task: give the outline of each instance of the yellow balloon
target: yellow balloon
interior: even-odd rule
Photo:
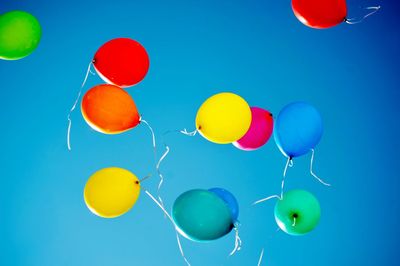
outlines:
[[[196,118],[196,128],[202,136],[212,142],[220,144],[227,144],[238,140],[245,135],[249,128],[251,123],[252,117],[250,108],[246,101],[241,97],[233,93],[223,92],[212,96],[205,101],[198,110]]]
[[[116,167],[112,167],[99,170],[90,177],[85,186],[84,193],[84,199],[87,206],[92,213],[104,218],[114,218],[124,214],[130,210],[137,200],[140,193],[140,183],[138,178],[134,174],[127,170]]]

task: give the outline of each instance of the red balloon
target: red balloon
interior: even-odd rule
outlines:
[[[322,29],[332,27],[341,23],[345,21],[347,14],[347,6],[345,0],[292,0],[292,8],[296,17],[305,25],[313,28]]]
[[[149,68],[149,57],[144,47],[136,41],[128,38],[117,38],[107,42],[100,47],[93,58],[93,64],[100,77],[107,83],[123,87],[130,87],[142,81],[147,73]]]

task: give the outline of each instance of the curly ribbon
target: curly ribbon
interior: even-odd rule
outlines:
[[[286,176],[288,167],[293,167],[294,163],[293,162],[292,157],[288,157],[284,170],[282,179],[281,184],[281,196],[279,197],[283,198],[284,189]]]
[[[93,63],[94,62],[90,62],[88,66],[86,74],[80,89],[74,102],[69,112],[67,117],[68,121],[67,136],[67,144],[68,150],[72,151],[71,150],[70,136],[71,134],[72,121],[71,116],[74,110],[75,110],[81,96],[83,88],[85,85],[87,81],[89,74],[95,75],[95,73],[91,71],[91,67]]]
[[[268,197],[255,201],[256,202],[252,203],[252,205],[256,205],[262,202],[270,200],[274,198],[276,198],[280,200],[283,199],[278,195],[273,195]]]
[[[168,218],[174,227],[176,235],[177,243],[182,257],[188,266],[191,266],[185,255],[183,250],[178,232],[178,227],[177,227],[169,213],[168,213],[162,203],[158,201],[157,200],[148,190],[145,190],[145,193],[152,199]]]
[[[242,245],[242,241],[239,235],[239,229],[240,223],[236,222],[233,229],[235,232],[235,243],[234,248],[229,255],[230,256],[234,255],[237,252],[241,250]]]
[[[264,248],[262,248],[259,258],[258,263],[257,265],[260,266],[261,265],[264,253]]]
[[[159,176],[160,180],[158,186],[158,191],[159,191],[164,181],[164,177],[160,169],[161,164],[167,156],[170,151],[170,147],[164,141],[165,151],[158,161],[156,165],[156,170]],[[181,130],[168,131],[163,134],[163,138],[168,134],[174,132],[178,132],[184,135],[192,137],[196,135],[197,131],[197,129],[191,132],[188,132],[185,127],[185,129]],[[160,201],[162,202],[162,201],[159,196]]]
[[[321,183],[326,186],[331,186],[331,184],[325,182],[314,173],[313,170],[314,154],[315,153],[314,149],[311,149],[312,155],[311,153],[310,168],[310,174],[315,178]]]
[[[351,18],[353,19],[347,19],[347,17],[344,21],[348,24],[352,24],[351,25],[360,23],[366,19],[368,17],[372,15],[378,11],[381,7],[382,6],[377,6],[373,7],[367,7],[363,9],[368,10],[373,10],[362,17],[363,18],[356,20],[358,19]]]

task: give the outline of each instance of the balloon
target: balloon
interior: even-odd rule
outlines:
[[[226,190],[222,188],[213,188],[208,190],[214,193],[224,201],[228,206],[230,210],[232,218],[233,223],[235,223],[237,221],[239,213],[239,208],[238,203],[236,199],[233,194]]]
[[[312,106],[304,102],[294,102],[284,107],[279,114],[275,122],[274,131],[274,135],[275,141],[281,152],[286,156],[290,158],[301,156],[307,153],[316,146],[322,137],[323,129],[322,119],[318,111]]]
[[[208,241],[217,239],[229,233],[233,227],[231,212],[226,203],[214,193],[206,190],[198,189],[194,189],[186,192],[182,194],[175,200],[172,211],[172,217],[178,229],[178,232],[188,239],[195,241]]]
[[[82,100],[81,106],[82,114],[86,122],[96,131],[107,134],[118,134],[133,128],[141,121],[135,104],[131,96],[124,90],[114,85],[106,84],[98,85],[87,91]]]
[[[117,38],[107,42],[100,47],[93,58],[93,64],[100,77],[107,83],[116,85],[124,88],[132,86],[143,80],[149,69],[149,57],[144,47],[136,41],[128,38]]]
[[[224,92],[212,96],[205,101],[198,110],[196,118],[196,128],[203,137],[212,142],[220,144],[224,144],[231,143],[243,137],[249,128],[251,123],[251,111],[246,101],[238,95],[232,93]]]
[[[292,0],[292,8],[295,15],[301,22],[307,26],[318,29],[322,29],[332,27],[341,23],[345,21],[347,14],[347,8],[345,0]]]
[[[118,167],[112,167],[108,168],[105,168],[98,171],[91,176],[87,182],[84,191],[84,199],[87,206],[90,210],[94,214],[104,218],[114,218],[123,215],[131,209],[137,200],[140,193],[140,183],[137,177],[129,171]]]
[[[276,203],[275,208],[275,219],[278,225],[282,230],[288,234],[293,235],[302,235],[307,233],[314,229],[318,225],[320,218],[320,206],[318,200],[310,193],[306,191],[302,190],[291,190],[283,195],[283,198]]]
[[[41,27],[37,19],[32,15],[23,11],[12,11],[2,14],[0,17],[0,58],[7,60],[15,60],[23,58],[32,53],[38,46],[41,36]]]
[[[255,107],[251,107],[252,118],[250,128],[242,138],[235,142],[232,142],[234,146],[240,149],[248,151],[255,150],[259,148],[265,144],[269,139],[272,133],[273,129],[273,117],[271,113],[261,108]]]

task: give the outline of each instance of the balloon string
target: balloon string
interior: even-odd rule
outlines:
[[[158,191],[159,191],[164,181],[164,178],[160,170],[160,166],[163,160],[165,159],[168,154],[170,150],[169,146],[165,145],[165,149],[166,149],[164,153],[160,158],[156,165],[156,169],[159,176],[160,177],[160,181],[158,185]]]
[[[239,235],[239,228],[240,224],[239,223],[235,223],[234,228],[233,228],[235,232],[235,244],[234,248],[229,255],[230,256],[234,255],[237,252],[241,250],[242,245],[242,241]]]
[[[159,176],[160,180],[158,186],[158,191],[159,191],[164,181],[164,177],[160,169],[161,165],[161,164],[167,156],[169,154],[170,150],[169,146],[166,143],[164,139],[165,136],[170,133],[174,132],[178,132],[191,137],[195,136],[197,132],[197,129],[191,132],[189,132],[185,129],[181,130],[176,130],[172,131],[170,130],[166,132],[162,135],[163,137],[163,142],[165,147],[165,151],[158,161],[156,165],[156,170]],[[160,202],[162,202],[161,198],[159,196]]]
[[[150,131],[152,138],[152,143],[154,156],[154,160],[156,161],[157,155],[156,145],[156,141],[155,134],[153,129],[148,122],[141,117],[140,120],[140,122],[142,122],[147,126]]]
[[[138,181],[141,183],[147,179],[151,177],[151,174],[149,174]]]
[[[291,157],[288,157],[284,170],[281,184],[281,196],[279,197],[283,198],[284,188],[285,184],[285,180],[287,172],[288,167],[293,167],[293,161]]]
[[[145,190],[145,193],[157,204],[164,213],[169,219],[174,226],[175,228],[176,226],[172,218],[169,213],[165,210],[164,205],[163,207],[159,201],[157,201],[157,199],[147,190]]]
[[[251,205],[256,205],[262,202],[267,201],[271,199],[276,198],[280,200],[281,200],[281,197],[278,195],[274,195],[267,197],[256,201]]]
[[[180,239],[180,238],[177,230],[176,232],[176,236],[177,242],[181,255],[188,266],[192,266],[191,265],[185,256],[184,251],[183,251]]]
[[[159,201],[162,206],[164,207],[164,204],[162,199],[160,195],[160,189],[164,181],[164,178],[159,169],[160,164],[163,159],[165,158],[169,151],[169,147],[167,145],[166,148],[166,152],[164,153],[156,164],[156,170],[160,178],[159,185],[158,183],[157,196]],[[152,142],[154,154],[154,160],[157,161],[157,148],[155,134],[153,129],[147,121],[141,118],[140,121],[144,123],[149,129],[151,133],[152,137]]]
[[[71,150],[70,136],[71,134],[72,121],[71,116],[77,105],[79,101],[80,97],[82,93],[82,90],[86,83],[90,72],[93,76],[94,75],[96,74],[91,71],[92,62],[90,62],[88,66],[86,74],[84,79],[73,105],[72,106],[69,112],[67,117],[68,121],[67,136],[67,144],[68,150],[72,151]]]
[[[314,149],[311,149],[312,155],[311,154],[310,167],[310,174],[315,178],[321,183],[326,186],[331,186],[331,184],[325,182],[314,173],[313,170],[314,154],[315,153]]]
[[[188,132],[185,127],[184,129],[179,131],[181,133],[188,136],[195,136],[197,134],[198,130],[196,128],[194,131]]]
[[[164,205],[163,201],[159,193],[162,185],[164,182],[164,177],[160,169],[161,165],[161,164],[167,156],[169,154],[170,150],[169,146],[166,143],[164,139],[165,135],[166,135],[173,132],[178,132],[188,136],[192,136],[196,135],[197,131],[198,130],[192,131],[194,132],[189,132],[185,129],[181,130],[177,130],[171,131],[171,130],[166,132],[162,135],[163,137],[163,142],[165,147],[165,151],[160,158],[156,164],[156,170],[158,175],[160,179],[157,190],[159,202],[160,202],[163,207]],[[155,140],[154,135],[153,133],[153,146],[156,147],[155,144]],[[155,149],[155,157],[156,155],[156,148]]]
[[[158,206],[168,218],[172,224],[174,226],[177,240],[177,243],[182,257],[188,266],[191,266],[186,257],[183,250],[178,232],[178,229],[175,223],[170,215],[166,210],[164,206],[147,190],[145,190],[145,192]]]
[[[368,7],[364,9],[369,10],[373,10],[362,17],[362,18],[357,20],[353,18],[354,19],[347,19],[346,17],[345,21],[346,23],[351,25],[360,23],[366,19],[368,17],[372,15],[378,11],[381,7],[382,6],[378,6],[374,7]]]
[[[261,265],[264,253],[264,248],[262,248],[260,255],[259,260],[257,265],[260,266]]]
[[[296,217],[293,217],[293,221],[294,219],[292,226],[295,227],[296,225]]]

